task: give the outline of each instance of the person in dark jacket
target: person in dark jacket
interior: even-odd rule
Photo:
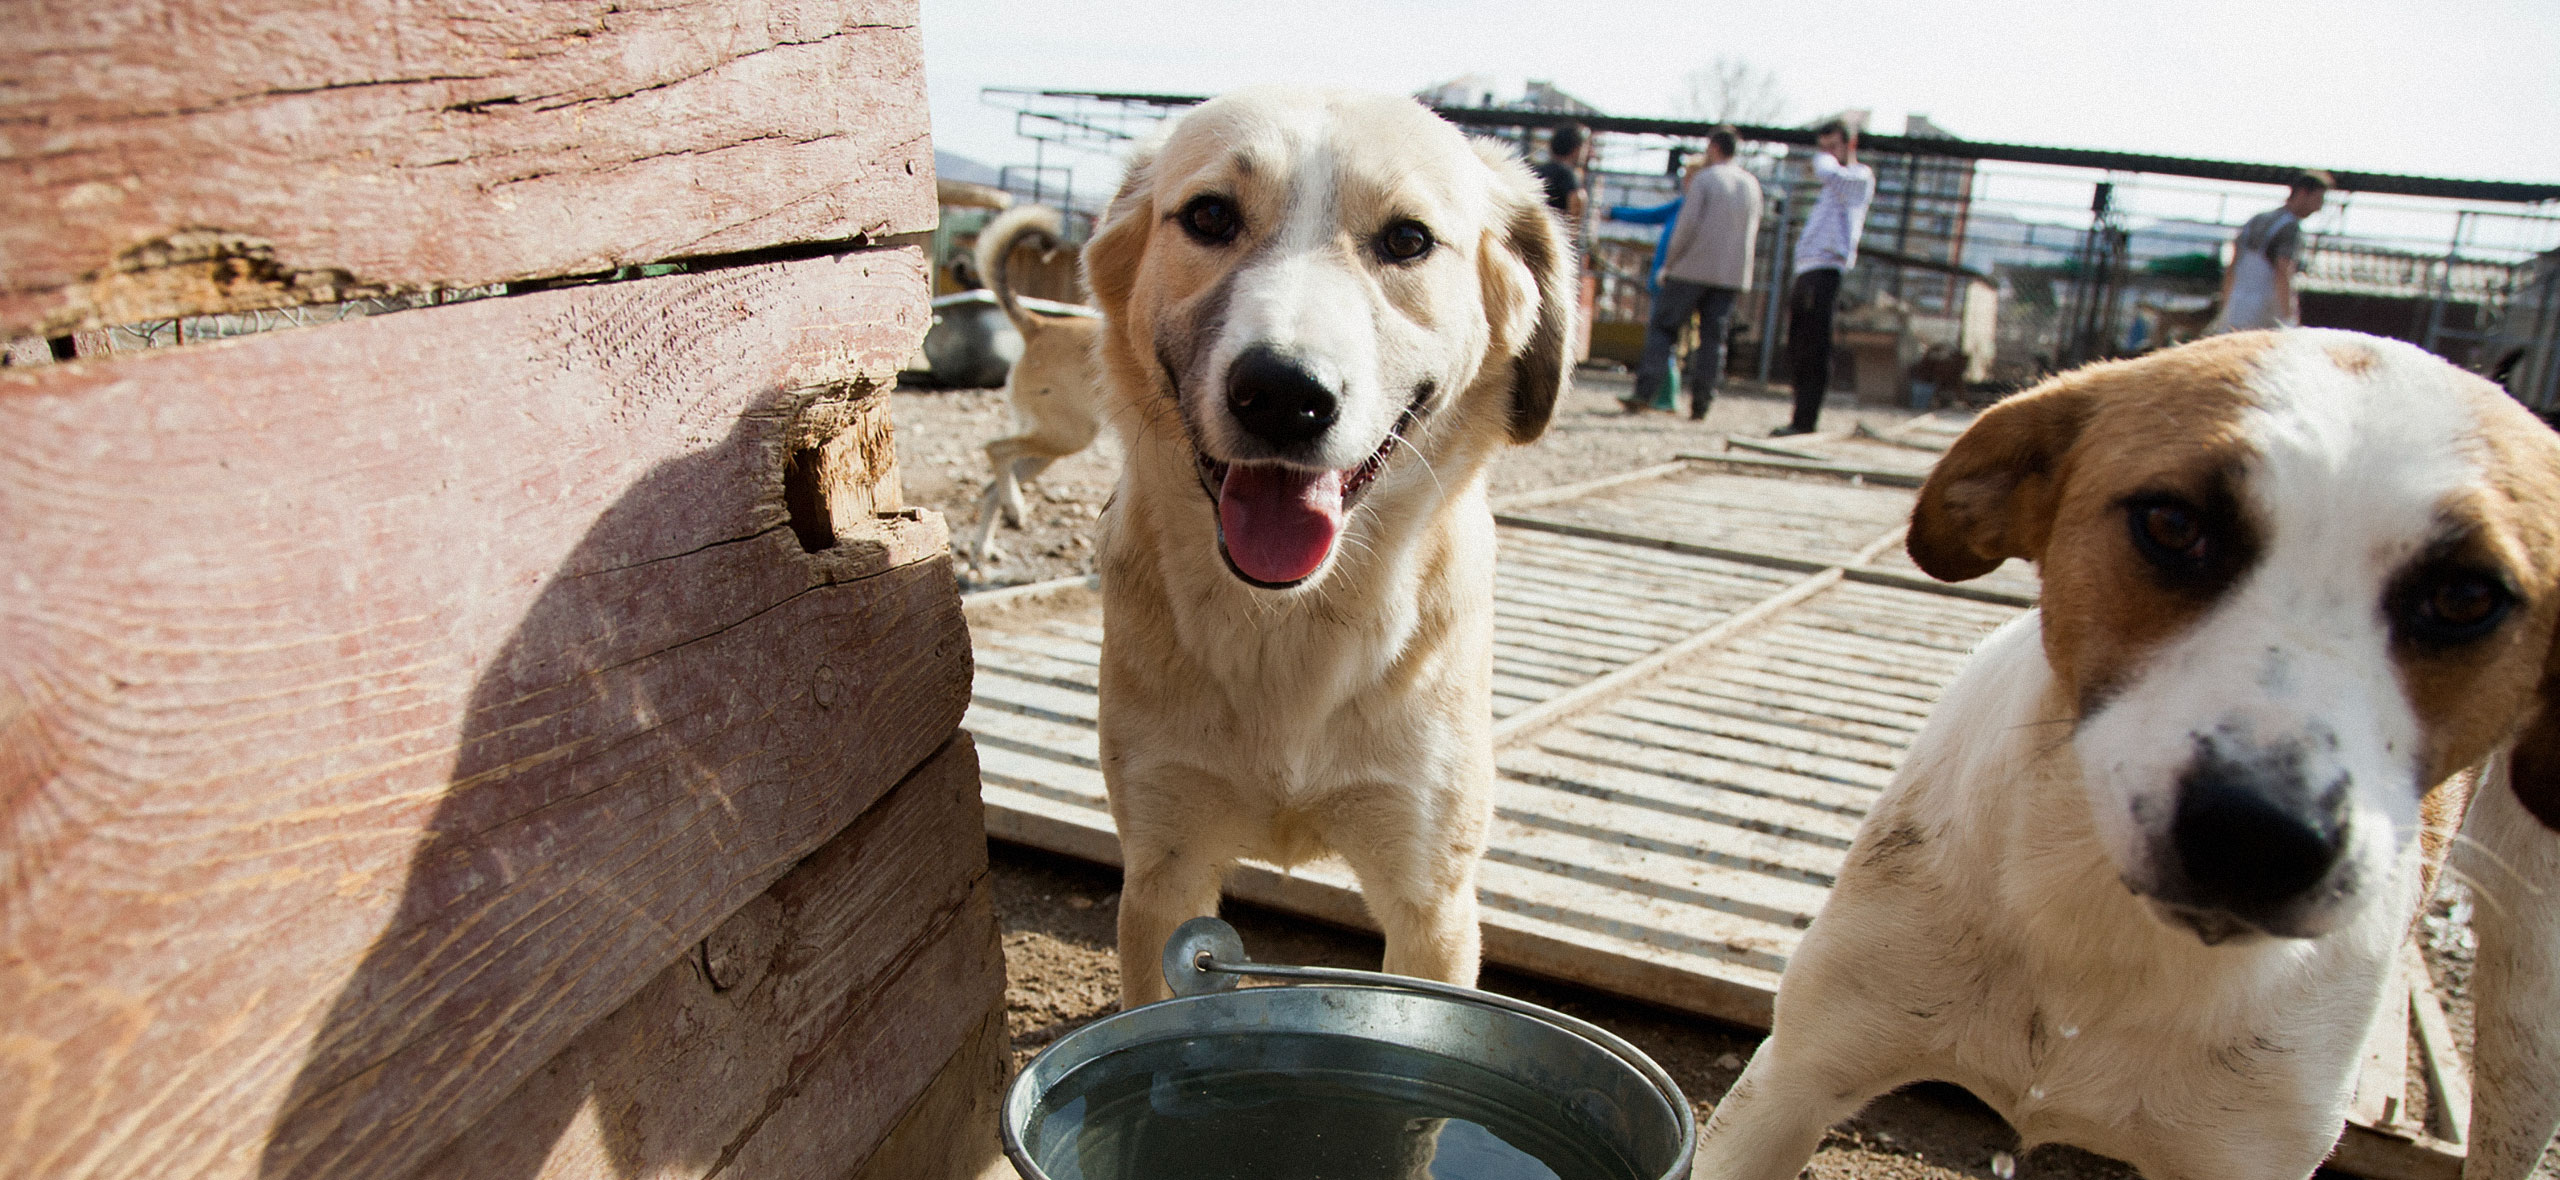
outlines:
[[[1589,158],[1590,140],[1587,128],[1578,122],[1567,122],[1552,129],[1548,146],[1549,158],[1532,169],[1544,186],[1548,204],[1566,217],[1568,223],[1578,223],[1583,209],[1583,178],[1581,170]]]

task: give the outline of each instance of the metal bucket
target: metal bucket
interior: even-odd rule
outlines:
[[[1147,1180],[1204,1177],[1265,1180],[1686,1180],[1696,1130],[1686,1097],[1656,1062],[1604,1029],[1541,1007],[1478,990],[1372,972],[1253,964],[1232,927],[1211,917],[1186,922],[1164,949],[1165,975],[1177,997],[1097,1021],[1051,1044],[1020,1073],[1007,1094],[1001,1125],[1006,1153],[1024,1180]],[[1289,981],[1299,986],[1237,989],[1246,976]]]

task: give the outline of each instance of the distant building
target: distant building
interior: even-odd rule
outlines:
[[[2200,220],[2169,218],[2156,220],[2130,232],[2128,258],[2137,265],[2146,265],[2167,258],[2201,255],[2220,260],[2240,226]]]
[[[1966,268],[1992,274],[2007,266],[2055,266],[2079,249],[2087,227],[2027,220],[2005,210],[1980,209],[1969,212],[1966,237],[1959,256]]]
[[[1582,115],[1600,115],[1601,109],[1558,88],[1550,81],[1533,79],[1526,81],[1519,96],[1508,99],[1499,98],[1502,83],[1489,75],[1469,74],[1425,88],[1415,93],[1414,97],[1429,106],[1530,111]]]
[[[1602,115],[1601,109],[1558,88],[1549,80],[1527,79],[1517,97],[1500,98],[1501,83],[1487,74],[1469,74],[1416,91],[1414,97],[1428,106],[1441,107],[1527,111],[1585,116]],[[1526,159],[1541,159],[1542,135],[1533,137],[1528,130],[1513,128],[1469,128],[1469,134],[1500,139],[1513,145]]]
[[[1598,115],[1602,113],[1599,108],[1565,92],[1545,80],[1530,80],[1526,84],[1522,98],[1506,105],[1512,109],[1583,115]]]

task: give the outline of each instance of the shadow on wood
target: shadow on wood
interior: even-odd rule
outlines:
[[[942,747],[958,718],[954,687],[965,685],[955,597],[939,547],[814,554],[785,526],[667,556],[664,543],[671,521],[740,516],[739,499],[765,496],[777,416],[793,399],[763,395],[718,444],[659,464],[598,517],[473,687],[450,785],[418,842],[395,914],[329,1008],[262,1153],[263,1176],[409,1175],[668,963],[718,976],[696,948],[721,920],[757,903],[794,862]],[[733,1118],[708,1109],[607,1132],[603,1140],[621,1176],[719,1164],[785,1077],[734,1076],[711,1096],[748,1105]],[[585,1095],[564,1095],[541,1117],[554,1125],[534,1143],[461,1143],[471,1175],[534,1175]],[[957,893],[899,911],[905,931],[863,931],[895,951],[985,907],[960,873]],[[822,1025],[842,1014],[814,995],[781,1016]],[[938,1063],[977,1020],[973,1012],[944,1045],[916,1044]],[[522,1148],[523,1170],[499,1169],[499,1147]]]

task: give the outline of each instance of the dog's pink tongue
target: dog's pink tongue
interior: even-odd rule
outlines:
[[[1310,473],[1280,464],[1232,464],[1220,490],[1217,510],[1229,559],[1248,577],[1268,583],[1291,583],[1311,575],[1327,557],[1343,524],[1342,472]]]

